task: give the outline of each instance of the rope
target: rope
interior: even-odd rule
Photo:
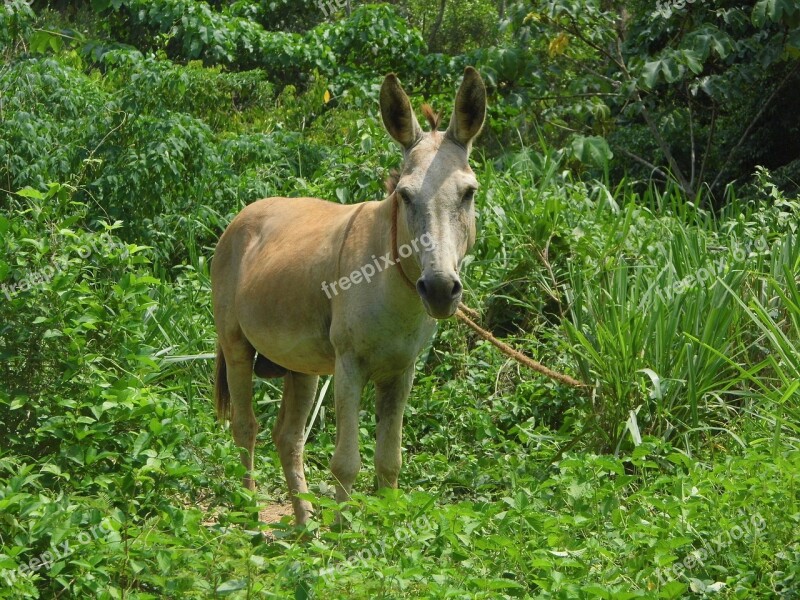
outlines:
[[[483,339],[489,342],[496,347],[502,352],[516,361],[539,373],[559,382],[572,387],[581,388],[587,388],[585,384],[565,374],[560,373],[545,366],[501,341],[492,334],[475,323],[467,314],[476,315],[475,311],[460,302],[456,315],[457,319],[464,323],[479,335]]]
[[[480,314],[463,303],[459,303],[455,316],[460,321],[465,324],[482,338],[490,343],[512,359],[536,372],[561,383],[569,386],[583,389],[589,386],[568,375],[552,370],[498,339],[490,332],[484,329],[475,322],[480,319]],[[416,292],[416,287],[408,278],[401,265],[397,246],[397,232],[398,204],[397,195],[393,193],[391,201],[393,202],[393,215],[391,228],[392,246],[392,257],[399,270],[403,280],[408,287]]]

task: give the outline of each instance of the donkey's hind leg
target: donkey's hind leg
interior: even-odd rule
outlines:
[[[283,468],[292,502],[297,524],[304,525],[310,517],[312,506],[308,501],[298,498],[297,494],[307,493],[308,489],[304,473],[303,455],[304,445],[304,428],[316,394],[318,377],[290,371],[285,375],[284,391],[278,418],[273,429],[273,437]]]
[[[223,351],[226,363],[228,387],[230,391],[231,405],[231,427],[234,440],[236,444],[241,449],[241,460],[247,471],[243,479],[244,486],[251,490],[255,490],[255,483],[253,477],[255,443],[258,426],[252,404],[252,380],[255,351],[246,340],[228,345],[223,345]]]

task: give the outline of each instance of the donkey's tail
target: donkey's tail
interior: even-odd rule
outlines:
[[[215,386],[215,399],[217,418],[222,421],[230,417],[230,393],[227,378],[227,371],[225,358],[219,343],[217,343],[216,367]]]

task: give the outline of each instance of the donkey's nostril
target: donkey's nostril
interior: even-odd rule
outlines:
[[[419,295],[425,300],[437,303],[449,303],[460,298],[463,290],[463,286],[457,277],[453,279],[445,278],[434,278],[427,282],[424,277],[420,277],[416,284],[416,288]]]

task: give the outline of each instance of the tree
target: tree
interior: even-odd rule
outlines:
[[[786,115],[795,114],[800,107],[789,91],[800,83],[800,6],[788,0],[761,0],[753,6],[739,2],[727,2],[723,8],[709,3],[661,3],[655,11],[649,3],[613,3],[540,0],[518,25],[517,36],[542,65],[539,73],[551,98],[543,102],[545,118],[563,125],[578,135],[605,134],[614,152],[627,158],[626,168],[643,175],[674,180],[691,197],[706,187],[720,203],[728,183],[750,176],[760,157],[771,156],[774,166],[800,170],[792,161],[798,153],[797,143],[787,143],[774,127],[776,121],[800,139],[800,123]],[[764,117],[773,116],[777,106],[783,111],[772,123]]]

